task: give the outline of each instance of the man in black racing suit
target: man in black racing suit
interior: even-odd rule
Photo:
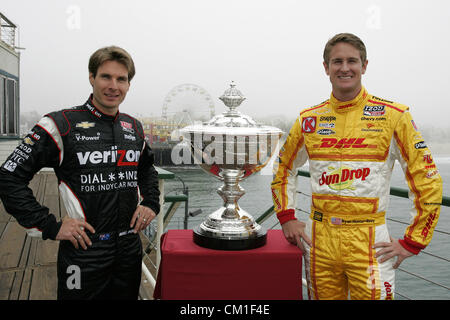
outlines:
[[[47,114],[34,127],[0,168],[0,196],[7,212],[13,215],[31,236],[40,236],[44,239],[60,240],[57,268],[58,282],[58,299],[137,299],[141,278],[142,246],[138,232],[146,227],[160,210],[157,172],[153,166],[154,156],[144,137],[142,125],[134,118],[117,110],[125,97],[134,73],[134,63],[126,51],[117,47],[108,47],[97,50],[91,57],[89,65],[90,81],[93,87],[93,93],[84,105]],[[59,223],[49,209],[37,202],[28,183],[42,167],[52,167],[58,179],[59,192],[69,216]]]

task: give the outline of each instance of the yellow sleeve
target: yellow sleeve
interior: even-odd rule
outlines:
[[[307,159],[307,153],[305,148],[304,137],[301,131],[300,118],[299,116],[290,130],[289,134],[284,144],[280,150],[278,159],[274,167],[275,175],[271,185],[272,195],[275,211],[280,222],[282,224],[287,221],[295,219],[295,202],[297,178],[297,168],[303,165]]]
[[[409,197],[413,201],[413,206],[411,212],[412,219],[410,225],[405,229],[404,239],[398,241],[408,250],[416,254],[428,245],[431,240],[433,232],[438,220],[441,208],[442,194],[442,179],[434,162],[430,151],[420,133],[417,129],[409,112],[406,110],[399,120],[395,128],[394,135],[394,149],[396,147],[397,159],[400,163],[405,175],[406,180],[410,190]]]

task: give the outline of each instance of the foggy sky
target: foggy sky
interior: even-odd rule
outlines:
[[[425,1],[369,1],[219,0],[152,0],[148,1],[82,0],[2,0],[0,11],[19,27],[20,37],[18,45],[25,48],[21,54],[21,107],[23,112],[34,110],[43,113],[83,103],[91,92],[87,67],[89,56],[100,47],[114,44],[123,47],[131,53],[136,64],[137,72],[121,111],[134,115],[159,116],[166,96],[171,89],[181,84],[190,83],[204,88],[214,100],[216,114],[224,111],[224,104],[218,99],[234,80],[247,99],[241,106],[240,111],[251,116],[278,115],[295,118],[302,109],[319,103],[330,97],[331,85],[322,65],[323,48],[328,39],[340,32],[350,32],[360,36],[367,46],[369,65],[362,82],[371,94],[408,105],[417,124],[449,126],[450,110],[447,93],[450,89],[450,67],[448,62],[450,46],[450,1],[441,0]]]

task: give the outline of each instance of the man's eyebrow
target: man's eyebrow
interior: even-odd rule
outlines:
[[[101,72],[103,73],[99,73],[99,76],[103,77],[107,77],[111,78],[112,76],[111,74],[106,72]],[[117,79],[120,80],[128,81],[128,76],[118,76]]]
[[[344,58],[347,60],[357,60],[360,58],[356,57],[347,57],[349,58]],[[331,61],[341,61],[345,59],[343,58],[332,58]]]

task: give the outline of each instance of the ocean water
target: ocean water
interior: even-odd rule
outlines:
[[[422,253],[417,256],[404,260],[400,268],[406,271],[396,270],[396,299],[450,300],[450,290],[417,278],[408,273],[412,273],[450,288],[450,207],[442,206],[439,220],[431,242],[424,251],[444,258],[444,260]],[[216,191],[222,184],[219,180],[207,174],[197,167],[171,167],[166,169],[174,173],[183,180],[189,191],[189,211],[202,210],[201,214],[188,218],[188,230],[199,224],[211,213],[222,206],[223,202]],[[272,176],[269,169],[245,179],[240,185],[246,192],[239,201],[240,207],[256,218],[272,206],[270,187]],[[409,223],[410,216],[409,211],[412,205],[411,200],[391,196],[387,217],[404,222]],[[309,203],[308,197],[311,193],[308,178],[298,177],[298,190],[303,193],[298,194],[296,215],[301,220],[305,220],[308,215],[301,210],[308,211]],[[435,162],[444,181],[443,185],[444,195],[450,196],[450,157],[435,157]],[[407,188],[403,172],[397,162],[391,180],[391,186]],[[178,209],[168,227],[170,229],[179,229],[184,228],[183,223],[185,212],[183,204]],[[387,220],[390,235],[395,238],[402,238],[406,225]],[[165,194],[172,194],[181,193],[182,185],[179,179],[165,181]],[[281,229],[274,215],[263,224],[267,228]],[[303,288],[304,298],[307,299],[305,287]]]

